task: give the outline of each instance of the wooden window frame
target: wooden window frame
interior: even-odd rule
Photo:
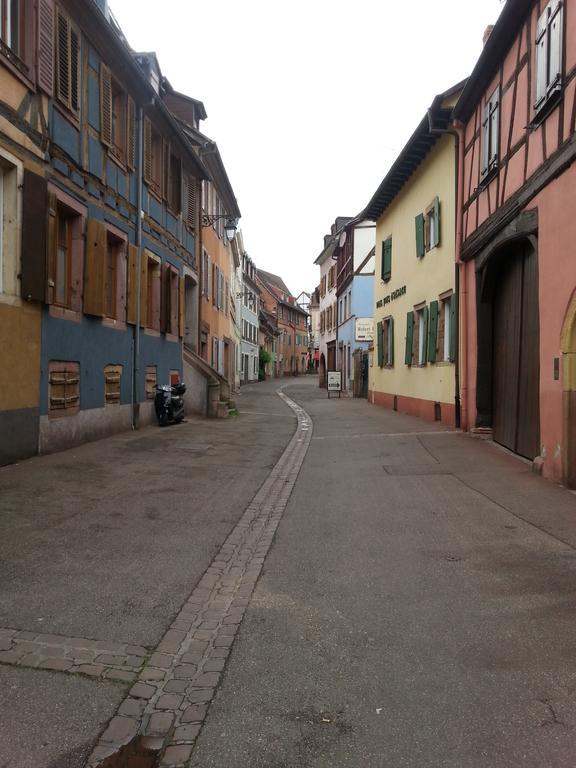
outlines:
[[[498,169],[499,165],[500,119],[500,86],[498,85],[484,105],[482,121],[482,157],[481,180],[484,183],[491,179]]]
[[[537,20],[535,40],[535,46],[534,77],[535,87],[533,107],[536,121],[555,102],[561,94],[563,86],[564,32],[564,15],[563,0],[550,0]],[[555,22],[557,22],[557,65],[554,72],[552,66],[551,55]]]

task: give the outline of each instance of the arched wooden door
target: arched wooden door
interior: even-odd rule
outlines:
[[[576,298],[574,298],[567,316],[562,337],[563,369],[563,392],[564,426],[563,433],[564,466],[563,471],[565,483],[571,488],[576,488]]]
[[[537,255],[529,241],[524,240],[509,246],[498,254],[500,266],[495,284],[493,307],[493,432],[494,440],[526,458],[533,459],[540,454],[539,377],[539,316]]]

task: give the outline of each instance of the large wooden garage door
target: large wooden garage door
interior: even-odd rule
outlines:
[[[495,440],[515,452],[530,459],[535,458],[539,453],[539,324],[537,258],[533,249],[527,242],[501,254],[502,268],[498,278],[494,300],[493,399],[493,435]]]

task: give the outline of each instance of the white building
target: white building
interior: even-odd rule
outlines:
[[[259,375],[259,289],[256,282],[256,267],[246,252],[241,254],[241,267],[242,293],[240,310],[241,326],[241,383],[245,384],[254,381],[258,381]]]
[[[314,263],[320,267],[320,284],[319,288],[320,300],[319,312],[320,318],[320,326],[318,350],[319,354],[318,369],[320,386],[326,386],[326,371],[336,371],[336,341],[338,320],[336,291],[337,275],[337,267],[335,259],[335,252],[338,245],[338,239],[336,235],[353,217],[338,217],[331,228],[331,234],[324,236],[324,248]]]

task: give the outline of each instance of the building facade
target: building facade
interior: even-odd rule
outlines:
[[[274,318],[278,334],[276,344],[274,376],[295,375],[305,373],[307,368],[308,352],[308,313],[297,305],[296,301],[280,277],[271,273],[257,269],[257,283],[261,290],[261,297],[262,307],[266,313]]]
[[[143,68],[112,21],[104,4],[70,2],[43,4],[37,62],[42,69],[42,88],[47,105],[49,151],[44,169],[23,181],[34,194],[34,204],[26,204],[27,226],[38,235],[36,247],[22,250],[21,293],[25,300],[40,307],[41,329],[38,450],[51,451],[136,425],[151,418],[154,386],[182,378],[182,342],[185,320],[185,271],[197,279],[197,219],[195,207],[183,205],[187,197],[182,190],[196,189],[206,172],[162,99],[162,83],[158,69]]]
[[[342,391],[352,393],[354,386],[354,353],[366,352],[373,339],[375,249],[374,243],[375,233],[375,225],[369,221],[359,222],[353,221],[343,228],[335,252],[337,269],[336,290],[338,306],[337,312],[338,332],[337,350],[338,350],[337,368],[342,374]]]
[[[452,111],[462,88],[462,83],[437,97],[374,195],[362,215],[376,222],[376,271],[374,295],[376,332],[373,363],[370,369],[369,399],[372,403],[450,425],[456,425],[455,357],[456,348],[455,247],[455,138],[449,131]]]
[[[337,269],[335,252],[338,245],[338,240],[341,231],[345,224],[351,221],[351,217],[338,217],[332,226],[330,234],[324,236],[324,248],[314,262],[320,269],[320,283],[319,288],[320,308],[319,355],[318,370],[320,387],[325,387],[327,383],[327,372],[337,370],[336,347],[337,323],[337,299],[336,295],[337,281]]]
[[[256,280],[256,267],[248,255],[244,251],[241,262],[242,286],[241,309],[242,342],[241,351],[241,380],[243,384],[258,381],[259,375],[259,290]]]
[[[460,99],[455,114],[462,125],[460,138],[459,215],[463,241],[459,244],[462,325],[461,380],[464,428],[485,430],[506,448],[538,463],[546,476],[576,486],[576,263],[572,254],[576,223],[569,204],[576,196],[576,145],[574,140],[576,107],[576,1],[570,0],[544,2],[508,0]]]

